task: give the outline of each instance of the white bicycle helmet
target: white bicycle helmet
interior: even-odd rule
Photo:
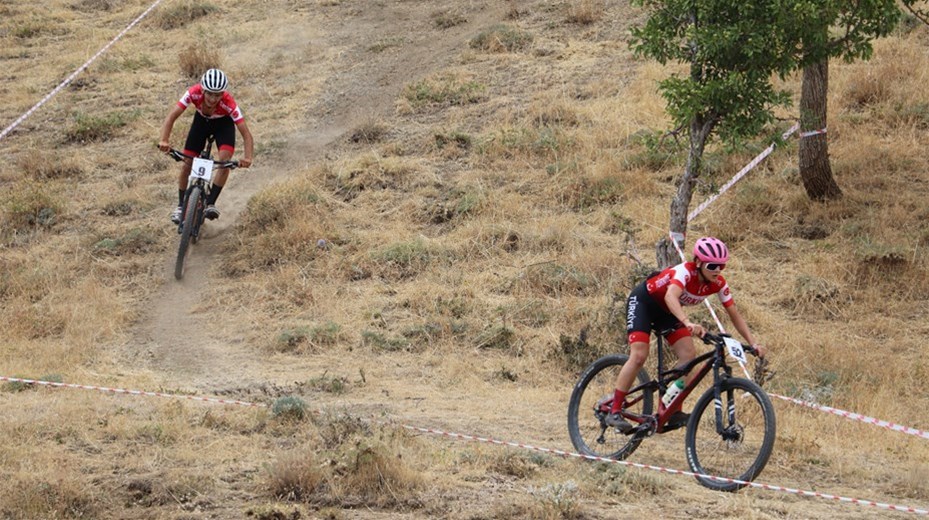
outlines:
[[[212,68],[206,71],[201,78],[201,85],[204,91],[212,93],[220,93],[225,91],[228,86],[228,81],[226,75],[219,69]]]

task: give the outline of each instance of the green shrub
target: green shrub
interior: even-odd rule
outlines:
[[[66,132],[65,137],[67,142],[76,143],[107,141],[115,136],[117,130],[127,125],[138,116],[139,112],[112,112],[108,114],[97,116],[78,113],[74,115],[74,122]]]
[[[94,254],[102,254],[116,256],[120,256],[130,254],[137,254],[155,251],[160,249],[159,245],[160,241],[156,232],[152,229],[135,228],[130,230],[120,237],[114,238],[103,238],[96,242],[93,247]]]
[[[486,98],[485,86],[473,80],[467,80],[455,74],[442,74],[432,78],[428,78],[406,86],[403,95],[409,102],[414,109],[432,105],[465,105],[479,102]]]
[[[58,198],[50,193],[42,186],[36,183],[27,183],[14,190],[4,204],[4,214],[6,222],[6,229],[14,231],[24,231],[36,228],[48,228],[52,227],[63,210],[63,204]]]
[[[281,419],[293,421],[301,421],[306,418],[308,412],[306,403],[301,398],[290,396],[286,396],[277,399],[273,404],[272,409],[272,415]]]
[[[469,42],[471,48],[477,49],[489,52],[513,52],[527,47],[533,40],[533,36],[529,33],[525,32],[506,24],[497,24],[481,32]]]

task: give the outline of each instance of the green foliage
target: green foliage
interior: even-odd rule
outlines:
[[[484,330],[475,341],[477,349],[488,349],[509,351],[513,349],[516,338],[516,334],[514,330],[504,325],[492,326]]]
[[[292,396],[286,396],[277,399],[273,404],[272,409],[273,416],[286,420],[297,421],[302,421],[308,414],[306,403],[300,398]]]
[[[346,393],[349,382],[345,377],[335,376],[331,376],[325,373],[317,377],[312,378],[307,381],[308,386],[319,391],[339,395]]]
[[[363,345],[372,347],[375,351],[386,352],[409,351],[411,348],[411,342],[405,337],[389,337],[381,333],[368,330],[362,331],[362,343]]]
[[[130,254],[138,254],[150,252],[158,249],[159,241],[157,233],[152,229],[133,228],[121,236],[114,238],[103,238],[96,242],[93,247],[93,253],[100,255],[120,256]]]
[[[533,40],[532,34],[522,31],[519,29],[506,24],[497,24],[481,32],[473,38],[469,43],[471,48],[482,50],[489,52],[514,52],[522,49],[528,46]]]
[[[755,2],[704,0],[693,2],[677,2],[657,0],[634,0],[635,4],[648,7],[651,13],[645,23],[633,29],[632,48],[637,56],[655,59],[661,63],[676,62],[690,65],[690,73],[686,78],[674,75],[660,82],[659,87],[668,104],[668,112],[676,126],[691,129],[694,123],[709,135],[715,128],[726,141],[757,134],[765,125],[773,120],[772,108],[789,102],[789,93],[774,88],[770,81],[772,74],[785,76],[798,66],[795,50],[798,43],[798,36],[789,25],[790,20],[777,0],[763,0]]]
[[[63,210],[63,203],[40,184],[34,183],[26,183],[15,190],[4,200],[3,209],[6,230],[17,231],[24,231],[37,228],[48,228],[52,227]]]
[[[486,87],[475,81],[466,80],[456,74],[442,74],[432,78],[428,78],[406,86],[403,95],[410,103],[413,108],[420,108],[431,105],[465,105],[475,103],[484,99]]]
[[[103,115],[97,116],[80,113],[75,114],[72,126],[66,131],[65,136],[67,142],[78,143],[107,141],[116,135],[117,130],[127,125],[139,115],[138,111],[130,112],[112,112]]]

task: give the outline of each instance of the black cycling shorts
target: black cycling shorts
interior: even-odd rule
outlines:
[[[226,149],[234,153],[235,147],[235,124],[230,116],[211,119],[202,116],[199,112],[195,112],[184,148],[187,155],[199,155],[204,148],[208,137],[213,134],[217,149]]]
[[[663,336],[668,337],[683,326],[677,318],[658,304],[648,292],[645,281],[634,288],[627,300],[627,316],[626,320],[627,336],[631,337],[635,333],[643,333],[648,337],[653,329],[660,332]]]

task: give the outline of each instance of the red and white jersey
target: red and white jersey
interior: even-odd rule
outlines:
[[[203,108],[205,96],[201,84],[196,84],[188,89],[178,102],[178,106],[185,109],[192,104],[202,116],[209,119],[222,118],[220,117],[230,116],[235,124],[245,120],[242,112],[237,105],[233,97],[227,92],[223,92],[221,97],[213,112],[209,114],[204,113]]]
[[[709,296],[717,294],[724,307],[728,307],[734,304],[730,289],[722,275],[718,276],[714,283],[702,283],[696,264],[692,262],[686,262],[666,269],[655,276],[647,280],[646,286],[649,293],[662,308],[668,310],[665,302],[665,298],[668,288],[672,285],[677,285],[683,289],[680,299],[681,306],[697,305]]]

